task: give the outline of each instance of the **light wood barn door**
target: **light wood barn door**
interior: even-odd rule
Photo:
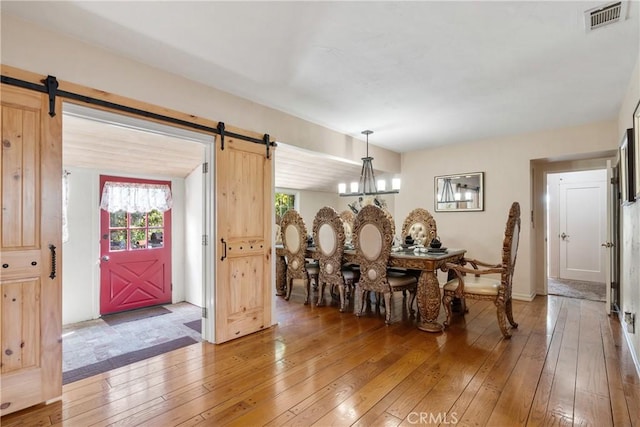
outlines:
[[[57,99],[55,109],[58,113],[54,118],[48,115],[48,97],[38,92],[2,85],[1,102],[1,130],[2,134],[0,186],[2,208],[0,214],[1,237],[0,276],[1,297],[0,302],[0,370],[1,374],[0,406],[2,415],[59,397],[62,390],[61,296],[60,264],[61,256],[61,179],[62,165],[61,102]]]
[[[215,298],[215,341],[219,343],[243,336],[271,326],[271,301],[273,294],[271,283],[271,220],[273,205],[271,198],[272,192],[272,157],[267,160],[265,146],[226,137],[223,151],[218,144],[216,155],[216,198],[217,246]]]

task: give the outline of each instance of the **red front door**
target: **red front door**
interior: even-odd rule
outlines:
[[[123,210],[111,213],[101,208],[101,272],[100,311],[101,315],[171,302],[171,209],[164,212],[156,210],[144,213],[128,213]],[[107,176],[100,176],[100,195],[106,182],[171,185],[169,181],[157,181]]]

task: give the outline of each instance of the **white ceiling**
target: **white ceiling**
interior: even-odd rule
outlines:
[[[9,13],[151,65],[298,116],[360,139],[363,128],[375,130],[370,143],[403,153],[425,147],[576,125],[615,118],[639,53],[640,2],[630,2],[627,20],[586,33],[583,12],[606,2],[562,1],[530,2],[515,1],[493,2],[426,1],[356,2],[270,2],[158,1],[126,2],[78,1],[18,2],[3,0],[0,4],[3,13]]]
[[[184,178],[205,161],[204,145],[168,134],[145,129],[123,126],[117,122],[108,122],[71,114],[63,114],[63,167],[77,167],[124,173],[131,175],[153,175]]]

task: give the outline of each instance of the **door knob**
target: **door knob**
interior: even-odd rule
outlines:
[[[563,232],[560,236],[562,240],[567,240],[565,239],[569,237],[569,235],[567,235],[567,234]]]
[[[102,256],[101,259],[104,262],[110,261],[108,260],[110,259],[109,256],[105,255],[106,256]]]
[[[600,245],[603,247],[609,248],[614,247],[614,244],[610,242],[607,242]]]

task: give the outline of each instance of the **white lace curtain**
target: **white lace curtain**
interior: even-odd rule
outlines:
[[[163,213],[172,208],[172,200],[171,191],[168,185],[145,184],[139,183],[127,183],[106,181],[103,189],[100,207],[109,212],[115,212],[123,210],[129,213],[142,213],[149,212],[155,209]]]

